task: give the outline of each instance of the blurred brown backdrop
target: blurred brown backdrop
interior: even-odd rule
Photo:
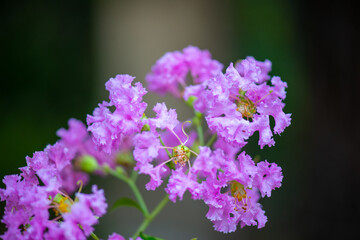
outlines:
[[[97,103],[107,98],[104,83],[117,74],[128,73],[144,83],[144,77],[156,60],[167,51],[180,50],[190,44],[210,51],[214,57],[225,65],[250,55],[260,60],[269,59],[273,62],[272,75],[279,75],[289,85],[285,111],[293,113],[292,125],[280,136],[275,137],[276,147],[260,150],[254,141],[244,149],[253,156],[260,153],[263,158],[276,162],[282,166],[284,175],[283,187],[274,192],[272,197],[261,200],[269,220],[264,229],[246,228],[226,235],[213,231],[211,223],[205,217],[207,208],[201,201],[191,201],[187,195],[182,202],[170,203],[145,232],[167,239],[246,239],[289,239],[348,238],[354,234],[358,235],[359,195],[359,154],[356,148],[359,133],[358,102],[355,91],[359,89],[359,28],[355,5],[351,3],[330,1],[317,5],[310,1],[263,0],[247,1],[84,1],[15,1],[4,3],[1,9],[1,35],[0,40],[2,48],[1,69],[2,76],[1,89],[0,148],[2,155],[0,163],[0,176],[18,173],[17,168],[25,165],[25,157],[57,140],[55,130],[66,126],[68,118],[74,117],[84,121],[87,113],[91,113]],[[136,210],[123,208],[104,216],[96,227],[96,233],[103,238],[115,231],[128,237],[134,232],[141,220],[141,216]],[[110,205],[120,196],[130,196],[127,186],[113,179],[94,178],[94,182],[104,189]],[[169,106],[177,109],[180,120],[184,120],[191,113],[182,104],[168,96],[163,98],[150,93],[145,97],[150,109],[157,101],[165,101]],[[152,209],[164,193],[161,189],[154,192],[143,191]],[[139,177],[141,185],[147,181],[147,177]],[[4,206],[3,201],[0,205],[0,217]],[[0,233],[5,230],[1,224]]]

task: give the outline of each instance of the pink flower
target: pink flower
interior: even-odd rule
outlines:
[[[180,131],[178,127],[175,133],[174,128],[179,125],[177,118],[176,110],[170,109],[168,110],[165,104],[158,104],[153,108],[156,113],[156,118],[144,119],[144,122],[150,127],[149,131],[144,131],[138,134],[134,137],[134,158],[137,163],[135,169],[140,171],[138,173],[149,175],[151,180],[146,185],[146,190],[154,190],[162,184],[163,178],[170,174],[169,168],[166,164],[171,162],[175,163],[177,169],[181,169],[186,165],[190,165],[190,156],[192,151],[185,145],[192,142],[192,139],[189,143],[190,136],[186,135],[186,139],[184,142],[178,134]],[[166,134],[172,134],[176,139],[171,140],[168,135],[165,141],[169,144],[175,144],[175,146],[161,146],[159,136],[158,129],[166,129]],[[170,180],[175,176],[178,178],[182,178],[180,170],[176,170],[171,174],[169,182],[174,186],[178,180]],[[175,201],[177,194],[182,199],[183,192],[176,193],[172,193],[171,199]],[[172,152],[172,157],[167,156],[163,153],[165,149]],[[188,181],[189,185],[180,187],[186,190],[192,184]],[[183,125],[181,125],[181,133],[183,136]],[[160,150],[161,150],[162,157],[158,158]],[[171,187],[167,189],[171,192]]]
[[[259,189],[263,196],[270,193],[274,188],[279,187],[282,178],[281,169],[275,165],[271,168],[267,162],[260,162],[257,167],[253,160],[243,152],[239,155],[237,160],[233,160],[229,158],[219,149],[213,152],[206,148],[201,148],[201,151],[193,166],[192,171],[197,173],[197,175],[200,179],[204,179],[197,188],[202,190],[199,196],[210,207],[206,217],[213,222],[215,230],[226,233],[235,231],[238,224],[242,227],[256,225],[260,228],[265,225],[267,218],[258,201],[260,197]],[[264,177],[265,173],[269,175]]]
[[[106,84],[106,88],[109,92],[109,96],[110,102],[104,102],[98,106],[94,111],[93,116],[89,115],[87,116],[88,131],[92,132],[93,136],[93,140],[98,147],[108,154],[110,154],[119,150],[124,137],[128,136],[140,131],[143,124],[141,119],[148,104],[142,101],[142,97],[146,94],[146,91],[138,81],[133,87],[131,84],[134,79],[134,77],[127,75],[118,75],[114,78],[111,78]],[[109,108],[114,106],[116,111],[112,112]]]
[[[232,64],[228,67],[225,74],[220,73],[213,78],[198,85],[188,87],[185,91],[185,100],[192,96],[197,98],[194,104],[195,109],[206,114],[206,120],[210,129],[226,142],[238,147],[242,147],[246,145],[249,138],[257,131],[259,132],[259,144],[262,149],[265,145],[272,146],[276,143],[273,139],[273,133],[280,134],[286,127],[290,125],[291,118],[291,114],[286,114],[282,111],[285,105],[282,101],[285,97],[285,93],[286,83],[282,82],[279,77],[273,77],[271,81],[273,86],[267,85],[266,81],[270,68],[267,63],[261,67],[250,58],[241,62],[242,75],[234,68]],[[270,116],[275,119],[275,126],[273,130],[270,127]]]
[[[86,174],[82,172],[76,171],[71,164],[72,159],[75,157],[75,152],[71,151],[60,141],[52,145],[48,145],[43,152],[35,152],[32,158],[26,156],[27,163],[29,168],[35,172],[36,174],[49,190],[55,192],[60,189],[64,189],[68,192],[73,192],[76,187],[76,183],[81,179],[85,184],[88,178]]]
[[[146,80],[148,83],[148,88],[153,91],[159,94],[164,95],[168,92],[177,97],[181,97],[181,92],[178,88],[186,86],[186,76],[189,71],[195,83],[200,83],[214,76],[221,71],[223,66],[218,61],[211,59],[211,54],[206,50],[201,50],[198,48],[193,46],[189,46],[183,49],[183,52],[176,51],[174,52],[169,52],[159,59],[152,68],[150,73],[146,75]]]

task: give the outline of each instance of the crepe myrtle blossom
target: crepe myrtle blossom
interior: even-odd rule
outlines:
[[[210,175],[216,175],[217,170],[221,167],[221,162],[225,159],[223,150],[218,149],[212,153],[209,147],[199,147],[199,154],[196,154],[196,157],[186,173],[184,168],[179,168],[172,171],[172,175],[169,179],[168,184],[165,190],[169,195],[169,199],[175,203],[178,197],[181,201],[185,192],[188,191],[191,195],[192,199],[196,200],[199,199],[203,199],[204,189],[205,185],[201,182]]]
[[[59,141],[53,145],[49,145],[42,151],[35,152],[32,157],[26,157],[27,166],[29,169],[29,171],[33,171],[43,184],[47,187],[49,191],[55,192],[60,189],[62,189],[70,193],[74,192],[77,183],[80,179],[84,183],[88,183],[88,175],[84,172],[77,170],[73,164],[72,166],[72,161],[76,155],[76,151],[70,151],[65,145],[62,141]]]
[[[186,140],[184,142],[173,129],[179,124],[175,109],[168,109],[164,103],[158,103],[154,108],[157,117],[144,120],[149,126],[149,131],[144,131],[138,134],[134,138],[134,159],[137,161],[135,169],[139,170],[139,173],[150,175],[150,182],[146,184],[147,190],[154,190],[161,185],[164,177],[168,175],[170,171],[166,164],[171,162],[175,163],[175,169],[171,170],[168,187],[166,190],[169,194],[169,198],[175,202],[178,195],[181,199],[186,189],[186,186],[179,192],[173,192],[174,186],[178,186],[176,182],[178,181],[183,182],[189,180],[188,184],[195,186],[196,184],[196,178],[191,180],[191,165],[190,160],[191,154],[197,155],[197,153],[192,150],[187,146],[190,138],[188,134],[184,131],[183,126],[186,122],[182,123],[182,133],[186,136]],[[176,146],[172,147],[168,146],[162,146],[160,140],[160,135],[156,129],[165,130],[165,129],[176,137],[178,141]],[[156,165],[151,163],[159,156],[159,151],[165,149],[172,150],[172,155]],[[186,164],[188,167],[188,174],[184,173]]]
[[[163,131],[159,132],[159,136],[162,140],[165,146],[178,146],[180,142],[179,139],[184,143],[185,141],[187,146],[192,146],[197,138],[197,134],[194,130],[188,129],[191,125],[187,123],[180,123],[180,121],[176,127],[174,127],[173,132],[171,131]],[[169,159],[169,157],[165,149],[165,148],[158,150],[158,155],[156,158],[156,160],[161,162],[165,161]],[[188,134],[184,134],[184,132],[188,132]]]
[[[126,183],[133,193],[134,199],[122,198],[116,201],[112,209],[123,205],[135,207],[143,213],[144,219],[131,239],[139,240],[147,236],[144,231],[169,200],[175,203],[183,198],[187,191],[193,200],[202,200],[209,208],[206,216],[213,224],[216,231],[227,233],[235,231],[238,227],[251,226],[264,227],[268,219],[258,200],[272,195],[274,189],[281,187],[283,178],[281,166],[267,161],[255,161],[241,149],[253,134],[259,131],[259,147],[274,146],[273,134],[280,134],[290,125],[291,115],[283,112],[287,84],[278,77],[270,77],[271,63],[268,59],[262,62],[250,57],[232,64],[222,73],[222,64],[212,59],[209,52],[190,45],[181,51],[167,53],[157,61],[146,78],[150,90],[162,95],[170,93],[179,98],[183,98],[186,104],[194,110],[192,121],[179,122],[176,110],[167,108],[164,102],[154,105],[155,118],[144,115],[147,105],[142,98],[147,92],[139,82],[133,84],[135,77],[124,74],[109,79],[105,85],[109,95],[109,101],[104,101],[86,118],[87,126],[77,119],[69,119],[67,128],[58,129],[57,134],[60,138],[56,143],[26,157],[26,166],[20,168],[21,174],[4,176],[5,188],[0,188],[0,200],[6,202],[2,223],[6,225],[6,232],[0,237],[6,240],[19,239],[86,239],[91,236],[94,240],[101,239],[94,234],[94,227],[106,212],[107,206],[104,192],[93,185],[90,194],[82,193],[82,188],[93,174],[114,177]],[[136,183],[138,173],[148,175],[151,180],[144,186],[148,190],[155,190],[167,179],[164,198],[150,211]],[[128,240],[115,232],[108,236],[109,240]],[[276,124],[270,128],[271,117]],[[192,77],[192,82],[188,81],[188,76]]]
[[[0,189],[0,197],[1,201],[6,201],[5,213],[2,221],[6,224],[8,230],[1,238],[6,239],[85,239],[93,230],[92,226],[98,222],[97,217],[102,216],[106,211],[107,206],[102,189],[98,190],[96,186],[92,186],[93,194],[85,194],[77,193],[74,201],[67,195],[72,193],[77,189],[79,183],[82,185],[88,181],[88,174],[79,170],[89,170],[89,168],[77,168],[74,163],[77,161],[83,162],[84,157],[93,158],[92,164],[97,166],[96,158],[100,160],[103,153],[98,152],[93,147],[95,146],[89,136],[84,125],[80,121],[73,119],[69,119],[69,130],[60,129],[57,134],[62,138],[53,145],[49,145],[42,151],[35,152],[32,157],[26,157],[27,166],[20,168],[22,172],[20,175],[13,175],[5,176],[3,181],[6,187],[5,189]]]
[[[61,189],[69,193],[73,193],[77,187],[77,183],[80,179],[85,185],[88,181],[88,173],[98,171],[97,173],[101,174],[98,166],[107,165],[114,168],[116,163],[115,155],[108,155],[98,149],[92,140],[90,134],[87,132],[86,127],[81,121],[74,119],[70,119],[68,123],[70,128],[67,130],[63,128],[58,130],[57,135],[61,138],[53,145],[49,145],[42,151],[35,152],[32,157],[26,156],[27,167],[36,174],[43,184],[53,191]]]
[[[5,239],[28,239],[31,237],[30,232],[35,237],[39,235],[37,232],[42,231],[43,225],[42,223],[48,219],[48,207],[51,201],[48,198],[46,187],[38,187],[38,180],[32,171],[27,168],[22,168],[22,175],[9,175],[4,177],[3,182],[5,185],[5,189],[0,189],[0,201],[6,201],[6,204],[4,214],[2,221],[6,226],[7,230],[0,238]],[[31,227],[30,222],[34,222],[37,227]]]
[[[5,189],[0,189],[0,201],[6,201],[5,212],[2,221],[7,226],[7,231],[0,237],[5,240],[10,239],[84,239],[91,234],[94,225],[98,223],[98,217],[102,216],[106,211],[107,206],[103,191],[98,189],[95,185],[92,188],[92,194],[77,193],[74,201],[65,193],[59,190],[55,192],[46,186],[42,186],[37,179],[34,171],[28,167],[23,167],[21,175],[6,175],[3,181],[6,187]]]
[[[229,159],[220,148],[213,152],[208,148],[205,147],[201,148],[200,153],[193,166],[193,170],[206,179],[201,182],[201,198],[210,207],[206,217],[214,223],[215,230],[226,233],[235,231],[239,223],[241,227],[247,226],[256,225],[260,228],[264,227],[267,219],[258,201],[260,197],[259,190],[263,196],[265,195],[270,196],[272,190],[281,186],[282,177],[281,168],[274,164],[270,164],[267,162],[261,162],[256,165],[251,157],[242,152],[236,160]]]
[[[200,83],[218,74],[223,69],[223,65],[217,61],[212,59],[209,51],[205,50],[201,50],[198,48],[193,46],[185,47],[182,52],[179,51],[169,52],[160,58],[152,68],[150,73],[146,75],[146,81],[147,81],[149,90],[164,95],[169,92],[170,93],[177,97],[181,97],[182,95],[180,87],[186,87],[186,79],[188,72],[192,76],[194,83]]]
[[[271,65],[269,61],[263,63],[255,61],[253,58],[248,58],[238,63],[236,68],[231,64],[227,69],[225,74],[220,73],[213,78],[199,85],[189,86],[185,91],[185,99],[189,99],[192,96],[197,98],[194,104],[195,109],[206,114],[206,120],[210,129],[225,141],[235,146],[242,147],[247,143],[248,138],[258,131],[259,133],[259,144],[262,149],[265,145],[272,146],[276,143],[273,139],[273,133],[278,134],[282,133],[286,127],[290,126],[291,114],[286,114],[282,111],[285,105],[282,101],[286,96],[285,89],[288,85],[278,77],[272,77],[271,82],[272,85],[267,85],[268,73],[271,69]],[[275,126],[272,130],[270,124],[270,116],[274,118],[275,122]]]
[[[98,223],[98,218],[106,213],[107,204],[106,204],[104,195],[103,190],[98,190],[96,185],[92,185],[92,190],[93,194],[88,194],[78,193],[76,196],[76,200],[71,204],[70,200],[70,206],[68,206],[68,212],[63,213],[63,222],[59,225],[64,231],[66,239],[86,239],[86,236],[90,236],[94,229],[93,226]],[[65,196],[65,200],[60,199],[60,207],[61,205],[61,201],[64,202],[70,198]]]
[[[94,110],[93,115],[88,115],[87,118],[88,129],[92,134],[93,141],[98,147],[106,153],[109,154],[120,149],[125,137],[129,136],[139,131],[142,127],[142,123],[141,119],[146,108],[147,104],[142,99],[143,95],[145,95],[147,91],[143,88],[141,83],[137,82],[133,87],[132,83],[135,78],[129,75],[118,75],[114,78],[112,78],[105,84],[106,88],[109,92],[109,102],[105,101],[99,104],[99,107]],[[115,111],[111,111],[111,107],[115,107]]]
[[[57,131],[57,135],[61,138],[61,140],[68,150],[73,153],[77,161],[74,165],[76,165],[80,168],[88,172],[92,172],[98,168],[98,165],[102,166],[107,165],[111,167],[115,167],[116,163],[116,151],[110,155],[106,154],[97,147],[87,129],[86,125],[79,120],[75,119],[69,119],[68,124],[69,128],[67,129],[62,128]],[[128,150],[129,146],[123,144],[119,150]]]

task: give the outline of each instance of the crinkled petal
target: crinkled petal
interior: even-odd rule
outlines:
[[[201,191],[201,187],[199,183],[191,177],[191,173],[190,172],[187,176],[184,172],[182,168],[178,168],[177,170],[173,170],[171,175],[166,189],[165,190],[169,195],[169,199],[174,202],[176,202],[177,197],[181,200],[183,199],[183,195],[187,189],[191,194],[193,199],[198,199],[200,195]]]
[[[254,185],[260,190],[262,197],[266,196],[270,197],[271,195],[271,191],[277,188],[281,187],[281,183],[283,178],[282,171],[281,167],[280,167],[275,163],[271,163],[271,164],[266,161],[262,161],[257,164],[258,171],[255,177],[254,181]]]
[[[165,104],[166,103],[157,103],[153,109],[156,114],[155,118],[148,119],[150,126],[154,126],[157,128],[163,129],[168,128],[169,130],[173,130],[175,126],[176,126],[180,123],[177,119],[177,114],[175,109],[170,109],[168,110]]]

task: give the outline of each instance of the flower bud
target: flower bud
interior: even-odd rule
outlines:
[[[93,172],[99,168],[99,166],[96,159],[92,156],[88,155],[85,155],[80,159],[79,163],[79,167],[80,165],[81,170],[89,173]]]

